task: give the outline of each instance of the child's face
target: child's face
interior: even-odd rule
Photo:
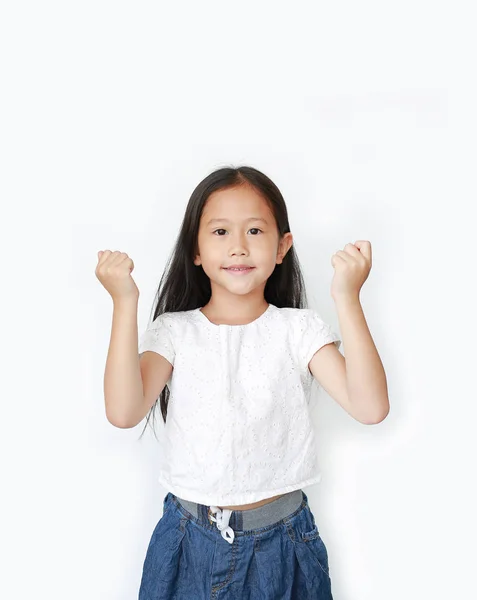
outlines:
[[[194,264],[202,266],[212,285],[217,284],[234,293],[247,294],[259,286],[265,286],[266,281],[274,270],[276,264],[280,264],[293,242],[292,233],[286,233],[280,242],[279,235],[274,216],[267,203],[259,194],[247,186],[213,192],[204,206],[200,222],[198,238],[199,253],[194,259]],[[243,264],[253,267],[251,271],[240,274],[227,271],[226,267]],[[213,219],[224,219],[220,221],[209,222]]]

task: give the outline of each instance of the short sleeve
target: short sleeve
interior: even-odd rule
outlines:
[[[139,355],[146,351],[153,351],[161,355],[174,365],[175,351],[173,342],[172,329],[173,325],[172,320],[166,312],[160,315],[151,323],[140,337],[138,349]]]
[[[298,354],[300,366],[303,370],[307,369],[309,363],[313,356],[320,348],[329,343],[334,343],[339,350],[341,344],[341,340],[339,336],[328,324],[324,322],[320,315],[315,310],[309,309],[305,309],[305,313],[301,319],[300,325],[301,333],[299,340]]]

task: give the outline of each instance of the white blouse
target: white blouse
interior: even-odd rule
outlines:
[[[162,429],[159,480],[165,489],[181,498],[207,505],[235,505],[251,503],[317,483],[322,478],[317,465],[318,454],[308,406],[313,378],[308,365],[315,352],[327,343],[335,343],[338,349],[342,340],[313,309],[279,308],[270,303],[267,310],[253,322],[243,325],[213,324],[199,308],[186,311],[163,313],[150,324],[140,338],[139,353],[154,351],[166,358],[174,367],[168,385],[170,393],[166,423],[162,419],[159,403],[156,407],[156,425]]]

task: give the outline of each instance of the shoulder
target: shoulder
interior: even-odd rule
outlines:
[[[338,339],[338,337],[328,322],[324,320],[320,312],[312,308],[279,308],[276,312],[277,317],[284,325],[290,333],[291,339],[298,343],[307,345],[309,339],[317,338],[327,338]]]
[[[197,309],[196,309],[182,311],[166,312],[160,314],[151,322],[150,327],[152,329],[156,329],[160,327],[166,326],[171,329],[179,325],[195,320]]]
[[[284,322],[293,326],[305,326],[308,322],[314,318],[319,317],[319,314],[314,309],[308,308],[300,308],[285,307],[281,308],[276,308],[276,312],[277,318]]]

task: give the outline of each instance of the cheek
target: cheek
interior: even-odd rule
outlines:
[[[211,267],[215,267],[223,262],[223,258],[224,250],[220,248],[220,245],[210,240],[204,240],[200,246],[201,256],[202,262],[211,266]]]
[[[201,254],[205,254],[210,251],[211,247],[213,247],[213,243],[212,245],[211,242],[210,238],[203,234],[199,234],[198,239],[198,247],[199,251]]]
[[[201,249],[203,253],[212,259],[220,253],[220,244],[214,243],[214,239],[207,238],[202,241]]]

